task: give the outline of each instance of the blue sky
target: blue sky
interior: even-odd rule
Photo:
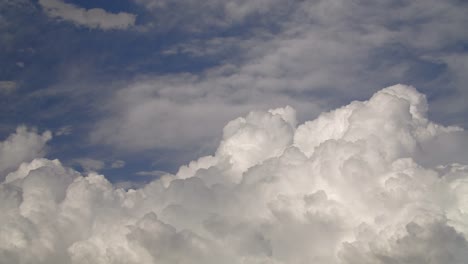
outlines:
[[[295,1],[261,0],[246,1],[148,0],[118,1],[8,0],[0,2],[0,137],[5,138],[20,125],[54,133],[47,150],[47,158],[57,158],[78,169],[93,169],[104,173],[113,181],[142,181],[138,173],[153,171],[174,171],[181,165],[199,156],[213,153],[226,122],[251,110],[291,105],[298,111],[299,121],[310,120],[319,114],[355,100],[363,100],[382,88],[399,83],[412,85],[427,96],[430,106],[429,117],[442,124],[468,127],[468,30],[468,4],[463,1]]]

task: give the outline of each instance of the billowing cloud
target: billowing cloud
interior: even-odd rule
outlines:
[[[51,131],[46,131],[39,135],[36,130],[31,130],[24,126],[17,127],[16,133],[11,134],[8,138],[3,141],[0,141],[0,179],[4,179],[6,173],[17,169],[20,164],[24,162],[31,162],[33,159],[43,157],[45,153],[45,148],[46,144],[52,137]]]
[[[49,17],[55,18],[71,22],[77,25],[95,29],[109,30],[110,29],[126,29],[134,25],[135,23],[136,16],[133,14],[122,12],[116,14],[107,12],[103,9],[99,8],[85,9],[69,3],[66,3],[61,0],[40,0],[39,3]]]
[[[428,107],[425,96],[408,86],[396,85],[377,92],[367,101],[357,101],[297,126],[295,110],[289,107],[253,112],[229,122],[223,130],[223,137],[214,155],[203,157],[180,168],[176,175],[166,175],[138,189],[119,189],[108,182],[104,176],[93,173],[84,176],[64,167],[58,160],[37,159],[9,174],[0,188],[0,260],[5,263],[286,263],[404,263],[463,264],[468,257],[467,227],[468,207],[468,161],[464,164],[433,160],[423,165],[417,163],[420,147],[440,138],[463,132],[461,128],[441,126],[426,119]],[[458,151],[456,144],[444,146],[445,151]],[[457,136],[453,140],[467,140]]]

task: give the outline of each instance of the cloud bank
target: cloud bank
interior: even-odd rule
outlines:
[[[0,263],[335,263],[339,264],[364,263],[465,263],[468,258],[468,165],[435,160],[423,165],[417,163],[422,147],[440,138],[463,132],[460,128],[442,126],[427,120],[427,99],[412,87],[397,85],[378,91],[367,101],[356,101],[297,126],[295,110],[289,107],[253,112],[229,122],[223,130],[223,137],[214,155],[203,157],[180,168],[176,175],[165,175],[139,189],[124,190],[116,188],[101,175],[93,173],[82,175],[65,167],[57,160],[38,159],[21,164],[17,170],[8,174],[0,187]],[[457,144],[439,146],[449,153]],[[453,140],[467,140],[456,135]]]
[[[7,95],[11,93],[17,89],[18,85],[16,82],[12,81],[0,81],[0,94]]]
[[[456,47],[467,42],[468,6],[457,1],[375,1],[371,4],[367,1],[289,1],[287,6],[275,0],[233,1],[166,1],[142,0],[138,1],[157,13],[162,22],[155,24],[165,28],[185,29],[192,26],[205,33],[200,23],[211,29],[222,23],[248,23],[241,30],[242,34],[204,36],[172,45],[162,52],[169,62],[188,57],[198,62],[215,61],[216,65],[204,67],[194,64],[196,71],[149,74],[129,82],[103,101],[98,100],[99,109],[105,105],[91,137],[93,142],[132,151],[173,148],[208,147],[207,138],[216,137],[226,121],[256,108],[269,108],[281,105],[291,105],[297,110],[300,121],[306,113],[318,114],[351,100],[367,98],[375,92],[377,87],[383,87],[396,81],[416,84],[431,98],[433,118],[445,124],[457,124],[466,128],[467,95],[466,77],[468,57]],[[228,6],[246,15],[235,18],[228,14]],[[249,23],[249,17],[255,21]]]
[[[39,3],[49,17],[56,18],[71,22],[77,25],[95,29],[109,30],[110,29],[126,29],[134,25],[135,23],[136,16],[133,14],[122,12],[116,14],[107,12],[103,9],[99,8],[85,9],[69,3],[66,3],[60,0],[40,0]]]

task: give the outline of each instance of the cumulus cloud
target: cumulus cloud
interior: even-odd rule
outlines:
[[[107,12],[103,9],[99,8],[85,9],[69,3],[66,3],[60,0],[40,0],[39,3],[49,17],[71,22],[77,25],[95,29],[109,30],[112,29],[126,29],[134,25],[135,23],[136,16],[133,14],[122,12],[116,14]]]
[[[21,126],[16,129],[16,131],[3,141],[0,141],[0,179],[4,178],[6,173],[16,169],[22,162],[31,162],[33,159],[43,157],[45,153],[46,144],[52,137],[51,131],[46,131],[39,135],[37,131],[29,129],[25,126]]]
[[[6,263],[286,263],[406,263],[461,264],[466,262],[468,249],[466,220],[468,216],[468,163],[434,160],[422,165],[417,160],[422,143],[464,131],[457,127],[445,127],[427,120],[428,105],[425,96],[409,86],[397,85],[378,91],[367,101],[356,101],[344,107],[322,114],[316,119],[297,125],[295,109],[288,107],[254,112],[231,121],[224,127],[222,139],[215,153],[182,166],[175,175],[165,175],[138,189],[120,189],[108,182],[104,176],[93,173],[82,175],[65,167],[57,160],[38,159],[20,166],[17,171],[10,173],[0,188],[0,260]],[[446,147],[458,152],[456,143]],[[467,140],[456,136],[454,140]]]

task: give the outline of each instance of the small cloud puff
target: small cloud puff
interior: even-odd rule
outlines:
[[[421,144],[429,142],[442,135],[446,137],[460,132],[461,128],[440,126],[428,120],[426,98],[412,87],[397,85],[379,91],[367,101],[356,102],[322,115],[297,127],[294,109],[289,107],[266,111],[257,111],[229,122],[223,132],[223,139],[214,155],[201,158],[181,167],[176,175],[165,175],[139,188],[125,190],[111,184],[104,176],[93,173],[85,176],[65,167],[57,160],[36,159],[22,165],[0,185],[0,260],[6,263],[291,263],[332,263],[340,264],[363,263],[466,263],[468,249],[466,220],[468,216],[468,164],[449,163],[441,164],[437,159],[422,165],[417,162]]]

